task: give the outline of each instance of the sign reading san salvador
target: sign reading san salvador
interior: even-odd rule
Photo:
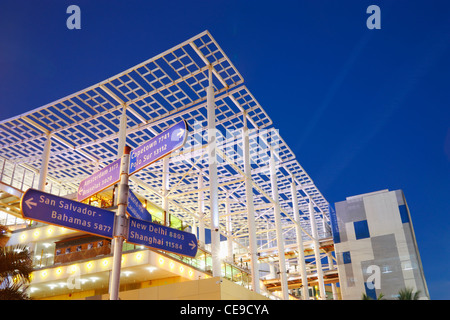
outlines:
[[[129,222],[127,242],[140,245],[171,252],[191,257],[195,257],[197,250],[197,239],[194,234],[164,226],[150,222],[130,217]]]
[[[183,120],[174,125],[170,128],[148,141],[133,150],[130,155],[129,174],[130,175],[157,161],[170,153],[179,149],[185,144],[187,138],[188,130],[186,121]]]
[[[29,219],[81,231],[108,238],[113,238],[113,234],[115,217],[115,213],[107,210],[95,207],[75,201],[60,197],[30,188],[23,194],[20,204],[22,215],[25,219]]]

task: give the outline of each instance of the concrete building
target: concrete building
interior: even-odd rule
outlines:
[[[382,293],[385,299],[396,299],[400,289],[411,288],[414,292],[419,291],[421,299],[429,299],[429,295],[414,231],[410,213],[402,190],[391,191],[384,190],[376,192],[349,197],[345,201],[337,202],[334,209],[330,213],[334,243],[338,266],[341,292],[343,299],[361,299],[363,293],[375,300]]]

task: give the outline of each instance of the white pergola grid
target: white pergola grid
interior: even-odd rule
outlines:
[[[170,213],[189,223],[198,218],[198,176],[202,174],[205,220],[209,220],[209,183],[206,142],[203,132],[207,122],[206,107],[206,89],[208,85],[208,67],[212,66],[218,136],[218,160],[219,208],[221,232],[226,235],[226,221],[225,200],[229,199],[233,239],[240,243],[247,243],[248,232],[244,180],[243,176],[242,137],[243,120],[246,115],[250,133],[250,153],[252,157],[252,175],[257,235],[259,240],[274,238],[275,231],[273,211],[273,203],[269,173],[270,142],[274,145],[277,158],[277,178],[284,236],[287,242],[295,240],[295,235],[290,183],[294,180],[297,185],[297,195],[302,218],[301,224],[305,232],[310,232],[308,208],[309,196],[313,202],[317,219],[319,236],[327,236],[326,224],[319,223],[324,218],[328,220],[328,203],[309,176],[297,161],[295,155],[281,137],[267,114],[245,85],[243,78],[210,34],[206,31],[138,65],[95,85],[31,111],[0,122],[0,147],[1,157],[16,165],[39,172],[44,145],[48,135],[52,139],[48,178],[61,183],[68,194],[76,192],[79,182],[93,172],[117,159],[121,112],[126,106],[127,124],[127,145],[134,148],[181,120],[186,120],[190,128],[189,140],[183,148],[170,156],[169,164],[170,180],[169,203]],[[161,206],[162,200],[162,159],[131,177],[131,187],[148,200]],[[266,141],[268,134],[271,141]]]

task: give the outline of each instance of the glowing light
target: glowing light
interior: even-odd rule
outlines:
[[[86,266],[89,270],[90,269],[93,267],[93,263],[92,262],[88,262]]]
[[[106,259],[104,260],[103,260],[102,264],[105,268],[108,264],[109,263],[107,259]]]
[[[138,260],[141,260],[143,256],[142,253],[138,253],[136,256],[137,261]]]
[[[228,252],[226,248],[222,247],[220,250],[219,254],[219,258],[221,259],[225,259],[228,255]]]
[[[50,227],[47,231],[47,232],[50,236],[53,232],[53,229],[51,228]]]
[[[38,237],[40,233],[39,231],[35,231],[34,234],[35,237]]]
[[[21,235],[20,238],[21,240],[25,240],[26,238],[26,234],[25,233]]]
[[[173,269],[175,265],[174,264],[173,262],[170,262],[169,267],[170,265],[170,269]]]
[[[56,270],[56,274],[59,275],[62,273],[62,268],[57,268]]]
[[[48,274],[49,273],[45,270],[41,272],[41,277],[45,278]]]
[[[164,259],[162,258],[163,257],[159,258],[159,263],[162,264],[164,263]]]
[[[190,269],[188,273],[191,278],[193,275],[193,271],[191,270]]]
[[[184,267],[182,266],[180,266],[179,270],[181,273],[184,272]]]

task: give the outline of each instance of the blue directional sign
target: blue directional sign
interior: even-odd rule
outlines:
[[[170,128],[148,141],[133,150],[130,154],[129,174],[131,175],[160,159],[172,152],[181,148],[186,142],[188,130],[186,121],[182,120]]]
[[[33,189],[28,189],[22,196],[20,204],[22,215],[25,219],[29,219],[81,231],[108,238],[113,238],[115,213],[110,211],[85,204]]]
[[[130,217],[129,221],[127,242],[152,248],[175,253],[191,257],[195,257],[197,250],[197,239],[194,234],[167,227],[150,222]]]
[[[96,172],[89,177],[83,180],[79,185],[77,195],[77,200],[82,201],[116,183],[120,180],[120,165],[121,159],[119,158],[112,163],[108,165],[102,169]]]
[[[141,202],[131,190],[128,190],[128,196],[127,207],[126,212],[132,217],[139,219],[148,221],[152,222],[152,217],[150,213],[148,212],[146,208],[144,208]]]

